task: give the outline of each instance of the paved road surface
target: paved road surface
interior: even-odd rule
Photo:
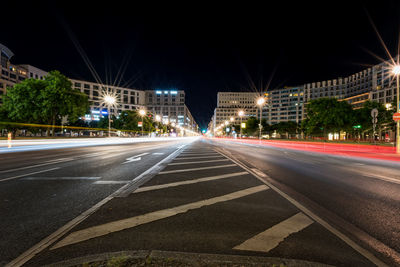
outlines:
[[[190,143],[194,139],[183,139],[178,141],[148,142],[131,144],[47,150],[0,154],[0,194],[1,198],[0,211],[1,216],[0,225],[0,265],[13,259],[53,232],[139,175],[183,145]],[[132,158],[130,162],[127,158]]]
[[[68,150],[58,154],[53,151],[35,156],[24,153],[25,158],[49,157],[30,162],[16,158],[7,160],[13,163],[11,172],[3,172],[11,169],[0,166],[0,187],[2,199],[1,214],[11,214],[1,224],[1,235],[7,237],[0,242],[1,260],[8,261],[25,251],[57,229],[100,201],[130,180],[139,176],[141,183],[130,183],[119,194],[98,206],[85,220],[67,229],[54,238],[50,238],[35,257],[19,257],[19,264],[26,261],[26,266],[37,266],[94,254],[127,250],[154,250],[286,258],[343,266],[399,265],[399,206],[400,178],[399,165],[392,163],[324,156],[290,150],[245,145],[218,140],[203,140],[192,142],[183,142],[100,147]],[[48,162],[61,157],[65,158],[61,164]],[[42,165],[34,168],[25,168],[29,166]],[[139,175],[147,170],[147,175]]]

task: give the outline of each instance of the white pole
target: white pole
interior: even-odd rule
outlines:
[[[400,154],[400,123],[399,119],[396,123],[396,153],[399,154]],[[399,91],[399,75],[397,75],[397,90],[396,99],[397,106],[396,108],[398,114],[400,112]]]
[[[111,124],[111,120],[110,111],[110,107],[108,104],[108,136],[111,137],[111,132],[110,134],[111,130],[110,132]]]

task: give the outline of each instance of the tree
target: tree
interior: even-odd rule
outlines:
[[[258,123],[259,125],[259,120],[255,117],[249,117],[246,122],[246,128],[244,129],[242,129],[243,134],[250,135],[254,135],[259,128]]]
[[[41,117],[53,126],[52,134],[54,135],[54,126],[57,120],[67,115],[69,121],[76,121],[79,117],[84,115],[89,109],[89,102],[87,96],[76,89],[72,89],[72,84],[70,80],[59,72],[57,71],[51,71],[45,78],[45,88],[40,93],[39,98],[41,110]]]
[[[41,114],[42,110],[42,104],[40,100],[41,91],[46,87],[46,82],[42,80],[32,79],[26,79],[20,83],[16,84],[12,87],[7,88],[7,93],[3,97],[3,108],[7,115],[9,121],[16,122],[23,122],[27,123],[31,122],[38,123],[43,123]]]
[[[354,122],[354,113],[351,105],[345,101],[339,101],[334,98],[321,98],[314,100],[310,101],[306,106],[307,116],[306,122],[302,125],[305,129],[307,134],[314,134],[320,132],[325,136],[330,132],[337,132],[343,130],[350,130]]]
[[[377,125],[376,130],[381,130],[384,125],[389,125],[392,121],[392,111],[386,109],[383,104],[375,101],[367,101],[363,104],[362,108],[355,111],[356,116],[355,117],[355,125],[361,125],[361,129],[362,133],[372,133],[373,129],[373,126],[371,114],[372,109],[376,108],[378,110]]]
[[[292,134],[296,134],[298,129],[298,125],[296,122],[290,121],[286,121],[288,122],[281,122],[272,126],[271,128],[274,130],[275,130],[280,134],[286,134],[286,137],[289,138],[289,135]]]

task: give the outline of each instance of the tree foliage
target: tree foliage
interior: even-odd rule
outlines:
[[[13,122],[36,123],[44,123],[54,125],[62,120],[63,117],[68,117],[68,123],[74,123],[78,121],[79,117],[89,111],[89,104],[88,97],[83,93],[72,88],[72,84],[69,79],[57,71],[50,71],[44,80],[32,79],[27,79],[11,87],[7,88],[7,93],[3,97],[3,110],[6,114],[6,120]]]
[[[354,115],[353,110],[351,105],[345,101],[339,101],[334,98],[321,98],[314,100],[310,101],[306,106],[307,116],[306,120],[302,124],[303,129],[305,129],[307,134],[314,134],[322,131],[325,135],[329,132],[337,132],[343,130],[350,130],[354,122]]]

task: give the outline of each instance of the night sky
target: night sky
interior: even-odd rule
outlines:
[[[104,4],[94,0],[90,5],[83,1],[30,1],[25,3],[20,1],[10,4],[1,3],[1,19],[0,42],[10,48],[15,54],[12,64],[30,64],[48,71],[56,69],[72,78],[94,81],[93,77],[74,43],[79,44],[104,82],[114,82],[119,69],[126,64],[126,70],[119,84],[139,89],[174,88],[186,90],[186,103],[202,129],[206,127],[216,105],[216,95],[218,91],[259,91],[266,88],[271,89],[346,76],[380,62],[370,52],[384,58],[387,56],[372,26],[369,15],[392,54],[396,54],[400,25],[400,1],[351,1],[328,1],[306,4],[279,0],[279,5],[270,5],[270,1],[264,1],[264,5],[242,1],[242,3],[211,1],[187,1],[183,3],[148,1],[143,5],[136,1],[108,1]]]

